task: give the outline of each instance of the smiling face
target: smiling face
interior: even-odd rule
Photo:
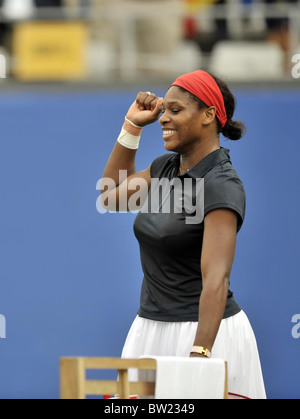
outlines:
[[[198,146],[208,122],[207,113],[210,108],[199,109],[199,103],[191,97],[189,93],[174,85],[167,93],[164,99],[164,113],[160,119],[160,123],[162,127],[165,144],[165,150],[172,151],[182,154],[189,152],[194,146]]]

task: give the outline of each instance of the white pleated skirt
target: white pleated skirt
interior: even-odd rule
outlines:
[[[222,320],[216,340],[212,351],[213,357],[225,360],[228,364],[228,381],[229,392],[233,395],[240,395],[247,398],[254,399],[266,399],[266,394],[261,366],[256,339],[249,321],[245,313],[242,311],[231,317]],[[171,356],[188,357],[194,342],[198,325],[198,322],[168,322],[154,321],[137,316],[134,321],[128,334],[122,353],[122,358],[138,358],[142,356]],[[130,378],[133,382],[139,379],[151,381],[155,379],[153,371],[144,372],[143,377],[137,376],[137,370],[130,370]]]

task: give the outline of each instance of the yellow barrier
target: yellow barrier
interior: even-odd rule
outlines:
[[[85,55],[86,46],[88,37],[88,28],[84,23],[78,22],[26,22],[15,25],[13,37],[14,76],[19,79],[25,81],[46,80],[62,80],[83,79],[87,73]]]

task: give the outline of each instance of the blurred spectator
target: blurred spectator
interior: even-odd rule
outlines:
[[[35,9],[41,7],[62,7],[62,0],[0,0],[0,5],[3,16],[8,20],[7,22],[0,22],[0,45],[5,47],[9,52],[11,49],[11,43],[13,24],[9,21],[29,19],[34,16]]]
[[[228,22],[226,18],[217,18],[215,19],[216,31],[216,42],[220,40],[227,40],[228,38]],[[216,3],[218,5],[224,5],[226,4],[226,0],[217,0]]]
[[[217,42],[221,40],[226,40],[229,38],[228,27],[228,23],[226,18],[215,17],[214,22],[214,30],[207,32],[208,31],[203,32],[202,28],[199,26],[198,22],[197,15],[204,11],[209,7],[216,5],[225,5],[227,2],[227,0],[183,0],[188,16],[184,22],[184,33],[185,39],[192,40],[196,41],[202,51],[206,53],[210,53]]]
[[[170,11],[174,11],[179,10],[180,1],[176,0],[135,0],[135,3],[144,4],[151,8],[156,8],[160,13],[160,17],[149,19],[141,19],[137,21],[137,29],[138,51],[142,53],[147,53],[170,54],[176,47],[181,40],[183,34],[181,17],[177,16],[168,17]]]
[[[290,60],[291,38],[289,21],[288,17],[282,16],[284,17],[278,17],[266,18],[267,34],[268,40],[277,43],[283,51],[285,55],[285,66],[286,71],[290,71]],[[264,0],[267,5],[271,5],[273,6],[285,4],[296,4],[299,0]]]
[[[271,18],[266,18],[266,24],[267,26],[269,39],[274,40],[279,43],[283,50],[286,50],[288,46],[289,21],[287,17],[278,18],[273,17]],[[268,5],[276,6],[276,4],[281,4],[286,3],[290,4],[297,3],[297,0],[287,0],[283,1],[273,0],[265,0],[265,3]]]
[[[92,30],[94,42],[105,44],[111,48],[118,54],[126,41],[129,51],[136,49],[139,54],[161,54],[166,61],[182,39],[182,20],[180,17],[180,8],[182,4],[182,0],[93,0],[92,4],[99,10],[94,15]],[[120,28],[120,20],[108,21],[103,16],[103,9],[106,7],[116,9],[116,15],[124,10],[123,16],[127,16],[127,20],[123,21]],[[154,10],[158,13],[152,18],[141,18],[135,20],[133,14],[129,11],[138,9],[142,11],[146,17],[150,10]],[[129,33],[137,35],[133,39],[134,45],[130,45],[129,37],[121,37],[125,28]],[[178,10],[178,16],[172,15],[172,12]],[[140,61],[140,67],[144,64]],[[144,68],[150,68],[146,64]],[[160,63],[164,62],[160,59]]]
[[[34,4],[33,0],[0,0],[1,11],[3,16],[8,21],[1,22],[0,27],[0,44],[8,49],[10,49],[11,36],[12,32],[12,24],[10,21],[27,19],[32,17],[34,13]]]
[[[9,28],[7,24],[3,22],[0,22],[0,44],[1,46],[6,45],[7,34],[9,30]],[[2,10],[3,2],[5,0],[0,0],[0,6]]]

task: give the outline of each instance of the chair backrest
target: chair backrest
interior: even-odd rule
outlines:
[[[155,393],[155,382],[129,382],[128,375],[128,369],[149,370],[156,370],[156,361],[153,359],[131,359],[109,358],[93,358],[77,357],[75,358],[61,358],[60,363],[60,383],[61,399],[85,399],[87,396],[114,395],[118,394],[118,398],[123,399],[129,399],[131,395],[153,396]],[[118,373],[118,380],[90,380],[86,378],[86,370],[116,370]]]
[[[148,358],[132,359],[110,358],[96,358],[74,357],[72,358],[61,358],[60,363],[61,395],[61,399],[84,399],[88,396],[113,395],[118,395],[118,399],[129,399],[131,395],[146,396],[155,396],[156,382],[148,382],[144,381],[130,382],[128,376],[128,369],[147,370],[157,370],[157,360]],[[116,370],[119,378],[115,380],[91,380],[86,378],[86,370]],[[228,399],[228,381],[227,362],[225,365],[224,399]]]

